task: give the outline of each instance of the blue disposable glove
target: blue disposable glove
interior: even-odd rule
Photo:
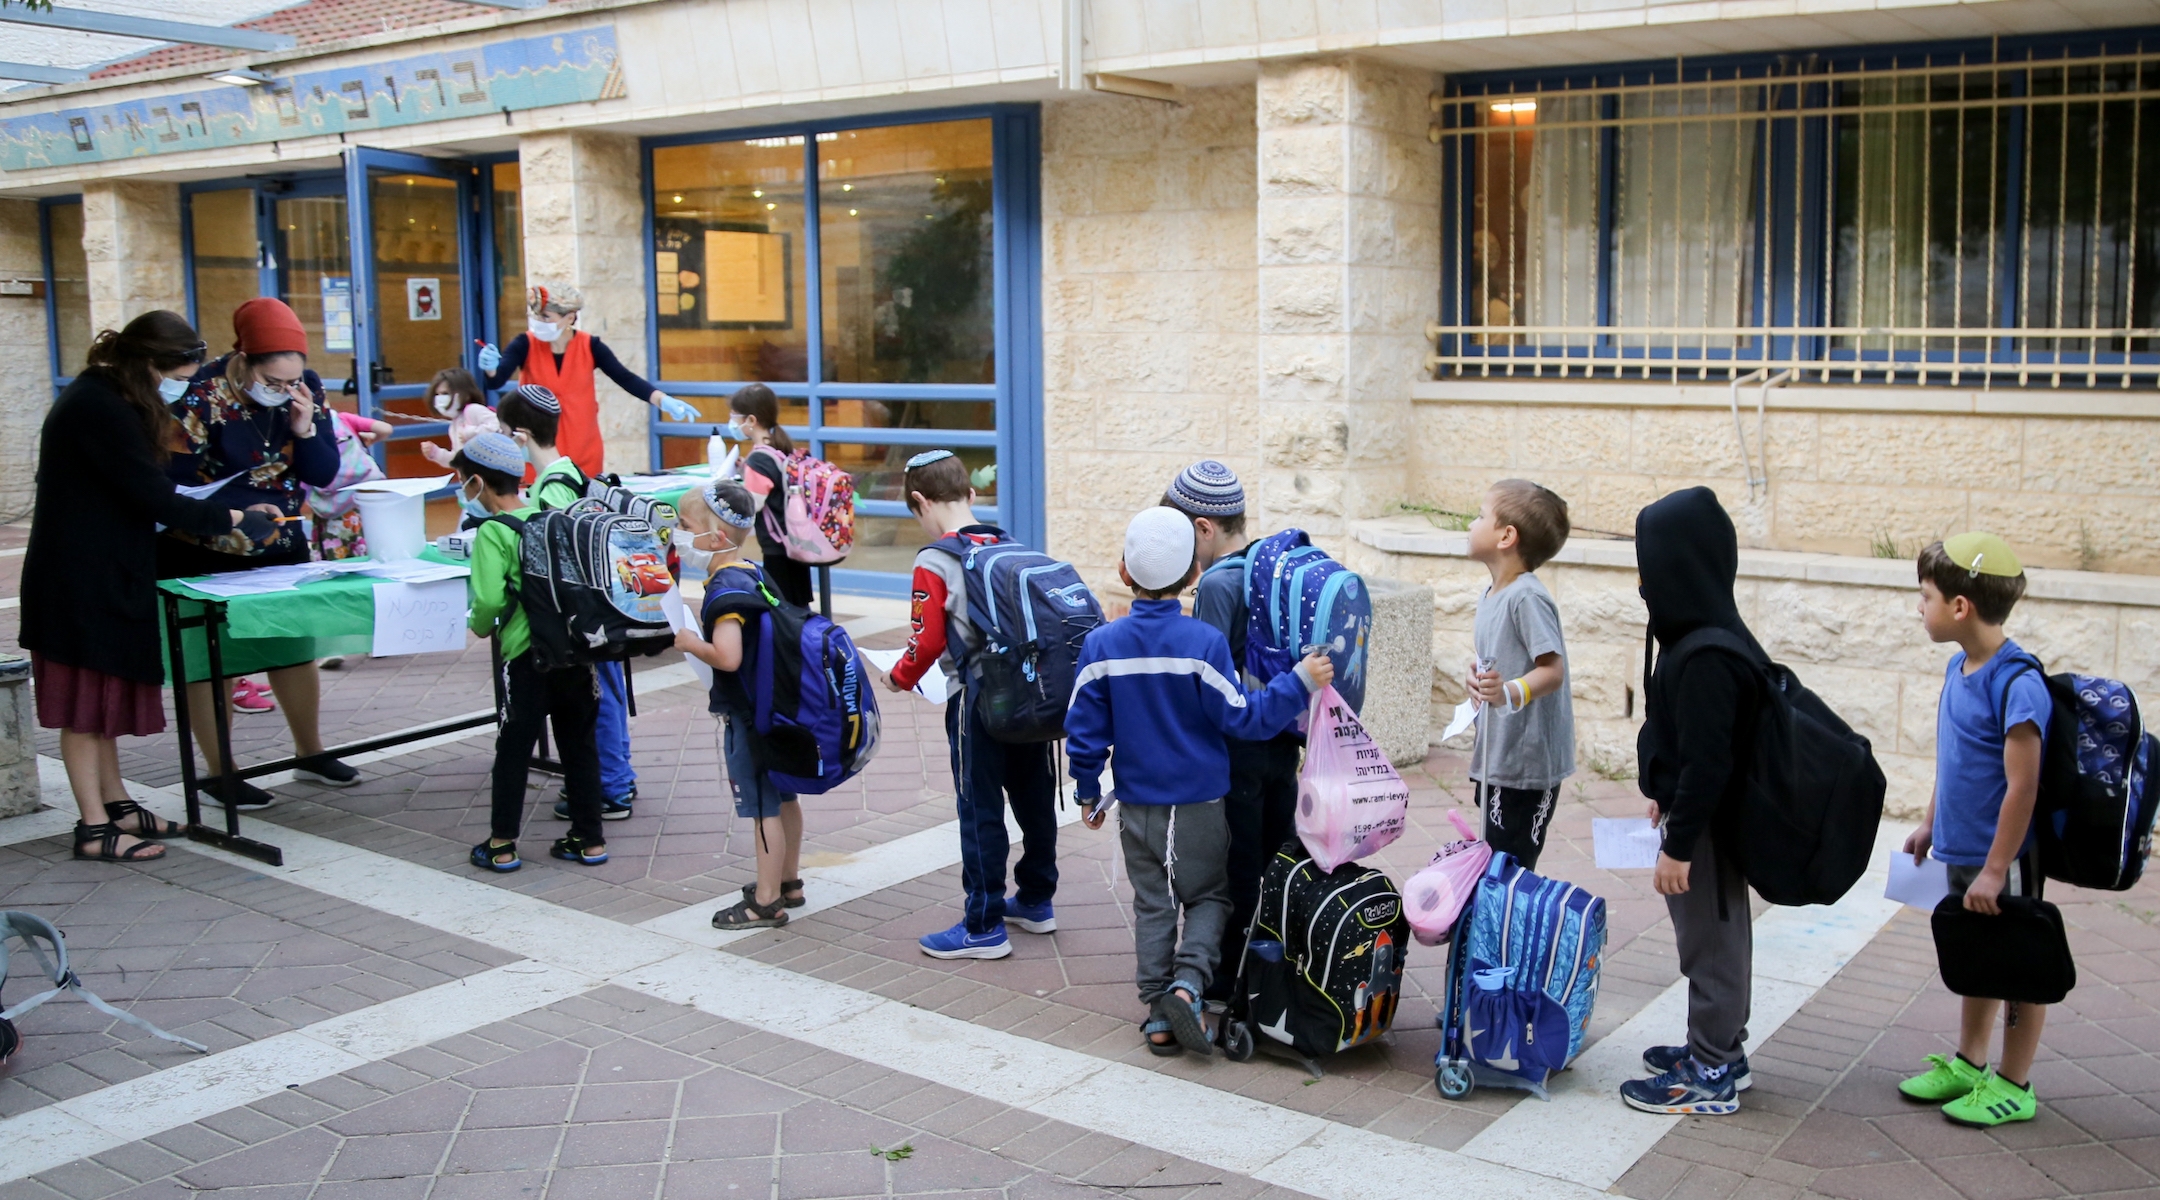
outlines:
[[[480,349],[476,357],[477,364],[482,371],[493,372],[501,363],[501,353],[497,347],[492,344],[486,344]]]
[[[665,417],[672,420],[685,422],[698,420],[701,415],[698,409],[692,404],[664,393],[655,391],[652,398],[659,406]]]

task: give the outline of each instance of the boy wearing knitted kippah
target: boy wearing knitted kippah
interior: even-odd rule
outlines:
[[[1238,963],[1257,903],[1262,874],[1272,853],[1293,838],[1303,738],[1292,728],[1261,740],[1228,739],[1230,781],[1223,808],[1228,827],[1227,889],[1233,912],[1223,931],[1219,962],[1226,964],[1209,987],[1207,1000],[1228,1001],[1236,985],[1235,971],[1226,965]],[[1210,459],[1192,463],[1174,478],[1160,503],[1189,516],[1194,530],[1195,559],[1201,572],[1193,616],[1224,634],[1239,684],[1251,689],[1258,681],[1243,673],[1248,613],[1243,565],[1251,544],[1246,534],[1246,496],[1239,479],[1226,464]]]

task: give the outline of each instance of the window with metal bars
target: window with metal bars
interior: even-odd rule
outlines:
[[[2160,29],[2083,37],[1850,50],[1451,78],[1441,117],[1444,265],[1432,368],[1436,376],[1594,377],[1724,381],[1766,368],[1821,382],[2154,387],[2160,371]]]

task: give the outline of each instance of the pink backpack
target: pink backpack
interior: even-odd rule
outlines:
[[[784,544],[790,560],[812,565],[833,563],[845,558],[852,547],[854,519],[854,488],[852,476],[837,465],[814,457],[799,449],[784,457],[770,447],[759,447],[759,451],[773,456],[785,481],[784,526],[769,505],[765,512],[767,531]]]

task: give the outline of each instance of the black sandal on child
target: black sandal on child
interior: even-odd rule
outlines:
[[[105,806],[108,822],[122,826],[123,831],[144,838],[156,839],[179,836],[185,830],[179,823],[166,820],[142,807],[131,799],[107,802]]]
[[[750,895],[733,906],[717,912],[712,919],[712,926],[717,929],[731,931],[781,927],[787,923],[789,918],[784,910],[784,901],[777,901],[769,906],[759,906]]]
[[[802,879],[782,880],[780,902],[783,907],[791,909],[803,907],[806,903]],[[755,900],[755,882],[745,884],[742,890],[744,897],[749,900]]]
[[[141,841],[123,851],[118,850],[119,839],[130,834],[112,821],[94,825],[80,822],[75,825],[73,855],[74,859],[114,862],[138,862],[154,860],[164,856],[164,848],[155,842]],[[85,853],[84,844],[95,841],[99,847],[95,853]]]

